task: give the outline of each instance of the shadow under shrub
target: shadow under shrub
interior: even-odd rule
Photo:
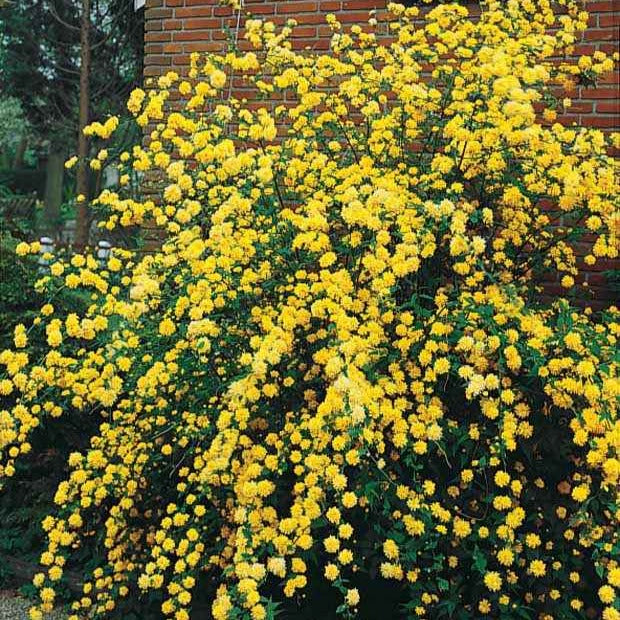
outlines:
[[[5,481],[0,498],[0,557],[3,569],[0,575],[0,584],[5,587],[23,585],[31,580],[44,546],[45,536],[39,524],[54,506],[53,500],[55,489],[68,472],[66,465],[69,453],[87,447],[90,435],[98,428],[92,418],[78,412],[65,410],[62,420],[43,420],[30,437],[31,450],[16,464],[16,476]],[[41,308],[49,300],[42,290],[37,290],[36,283],[47,271],[38,262],[37,257],[21,257],[16,254],[16,247],[21,241],[12,234],[32,236],[32,231],[27,229],[28,223],[24,221],[15,232],[6,226],[0,237],[0,351],[13,346],[15,326],[21,325],[30,330],[29,354],[33,360],[40,360],[47,353],[48,343],[34,327]],[[87,305],[84,294],[66,289],[58,292],[53,299],[59,316],[66,316],[71,311],[83,312]],[[15,403],[15,398],[6,401]]]

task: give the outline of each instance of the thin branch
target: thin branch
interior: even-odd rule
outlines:
[[[105,43],[111,38],[115,35],[118,35],[119,33],[115,31],[115,27],[117,20],[119,23],[121,19],[125,17],[125,13],[119,12],[117,16],[108,24],[105,24],[105,28],[109,29],[107,34],[105,34],[103,39],[99,41],[95,44],[91,46],[91,51],[96,49]],[[97,35],[99,32],[97,29]],[[122,38],[122,32],[121,35]]]
[[[68,29],[75,32],[79,32],[80,28],[70,24],[60,17],[55,7],[55,3],[50,1],[50,12],[54,18],[63,26]]]

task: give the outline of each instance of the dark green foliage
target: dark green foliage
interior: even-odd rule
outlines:
[[[27,168],[20,168],[18,169],[0,169],[0,186],[3,186],[16,193],[25,194],[36,193],[39,198],[43,197],[45,185],[45,175],[41,169]]]
[[[29,324],[41,306],[42,298],[33,289],[37,274],[37,265],[31,260],[20,260],[15,254],[15,247],[19,241],[9,231],[3,231],[0,235],[0,324],[2,328],[0,332],[0,350],[11,346],[13,328],[19,323]]]
[[[40,526],[42,518],[51,510],[55,488],[65,475],[67,458],[72,451],[82,449],[96,427],[93,421],[68,413],[60,422],[42,425],[32,436],[33,451],[19,464],[16,476],[6,482],[0,494],[0,587],[27,585],[29,581],[28,566],[35,568],[44,545],[44,533]],[[12,347],[13,329],[22,322],[28,329],[46,298],[35,290],[35,282],[44,274],[35,257],[19,258],[14,251],[19,239],[33,236],[27,219],[4,220],[0,236],[0,351]],[[87,300],[78,294],[68,291],[53,300],[58,316],[62,317],[73,311],[83,311]],[[32,341],[34,357],[43,355],[45,341],[40,337]],[[19,562],[20,570],[16,571],[13,562]]]
[[[77,132],[77,106],[79,95],[79,29],[80,3],[75,0],[22,0],[0,5],[0,92],[9,93],[20,100],[34,132],[42,140],[71,145]],[[92,65],[90,74],[91,92],[91,115],[102,118],[121,109],[128,93],[140,80],[142,65],[142,16],[134,11],[133,3],[126,0],[100,0],[94,3],[91,16]]]

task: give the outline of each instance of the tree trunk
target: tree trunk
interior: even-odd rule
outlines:
[[[85,198],[77,203],[76,223],[76,246],[81,250],[89,243],[89,165],[88,161],[89,149],[89,142],[88,137],[84,135],[84,128],[89,124],[89,99],[90,43],[89,39],[90,29],[90,0],[82,0],[82,8],[80,29],[81,33],[80,42],[81,47],[80,56],[81,61],[80,66],[79,130],[78,141],[78,156],[79,160],[77,174],[77,193]]]
[[[53,238],[57,236],[60,220],[60,209],[62,201],[62,195],[64,171],[64,153],[52,149],[47,160],[44,205],[44,211],[43,232]]]
[[[17,170],[22,168],[24,164],[24,158],[26,150],[28,143],[28,139],[26,135],[22,135],[22,136],[16,150],[15,156],[13,162],[13,169]]]

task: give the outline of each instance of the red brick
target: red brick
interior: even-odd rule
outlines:
[[[292,0],[288,2],[280,1],[277,6],[277,12],[289,14],[318,11],[319,7],[318,2],[308,2]]]
[[[570,112],[574,114],[588,114],[592,112],[594,106],[593,102],[580,100],[578,99],[574,99],[570,108]]]
[[[201,29],[205,30],[214,28],[221,27],[221,20],[213,18],[207,18],[203,19],[185,19],[183,22],[183,29],[188,30],[194,30]]]
[[[612,28],[608,28],[606,29],[590,29],[585,32],[584,35],[585,40],[590,41],[610,41],[616,39],[618,36],[617,30]]]
[[[380,0],[344,0],[342,8],[344,10],[351,10],[372,9],[376,9],[385,7],[385,2],[381,2]]]
[[[344,24],[352,23],[363,23],[368,21],[369,16],[369,12],[357,12],[349,11],[345,12],[338,16],[339,21]]]
[[[603,113],[620,114],[620,100],[616,100],[612,102],[600,101],[596,102],[596,113]]]
[[[585,99],[614,99],[618,97],[618,93],[616,89],[608,88],[595,88],[591,89],[583,89],[581,93],[581,97]]]
[[[579,121],[579,116],[575,114],[561,114],[563,115],[559,115],[559,119],[563,124],[568,125],[576,123],[580,122]]]
[[[174,14],[176,18],[199,17],[211,17],[213,14],[213,6],[197,6],[195,7],[187,7],[177,8]]]
[[[155,55],[164,53],[164,48],[163,44],[159,43],[151,43],[145,45],[145,55],[148,57]]]
[[[189,65],[190,61],[190,54],[177,54],[172,57],[173,59],[173,64],[176,65],[186,66]]]
[[[597,46],[593,43],[584,43],[574,46],[573,51],[573,56],[577,57],[583,55],[591,55],[597,50]]]
[[[600,12],[613,11],[618,9],[617,0],[603,0],[601,1],[592,1],[586,2],[586,10],[590,12]]]
[[[261,3],[263,4],[251,5],[247,6],[248,12],[252,15],[271,15],[275,13],[275,5],[270,3]]]
[[[613,54],[617,49],[617,40],[615,37],[614,40],[608,42],[602,41],[596,42],[592,42],[588,44],[583,44],[575,46],[573,56],[590,55],[597,51],[601,51],[607,54]]]
[[[145,11],[145,20],[155,20],[159,19],[168,18],[172,16],[173,10],[170,8],[150,8]]]
[[[612,84],[617,85],[620,81],[620,73],[616,72],[610,72],[603,75],[598,78],[598,83],[602,85],[607,85]]]
[[[620,119],[616,116],[611,116],[593,115],[591,116],[584,116],[581,120],[581,124],[592,127],[602,128],[615,129],[620,127]]]
[[[316,27],[309,26],[305,26],[300,27],[296,27],[293,31],[292,36],[294,38],[312,38],[316,37],[317,31]]]
[[[182,20],[174,19],[163,20],[163,29],[170,31],[180,30],[182,28],[183,22]]]
[[[166,55],[161,55],[151,54],[145,57],[145,65],[168,66],[172,64],[172,56]]]
[[[599,15],[598,22],[600,27],[616,26],[620,26],[620,12],[616,13]],[[618,8],[620,10],[620,2]]]
[[[208,41],[203,41],[199,42],[183,43],[183,51],[187,53],[198,52],[220,52],[224,51],[224,47],[221,43]]]
[[[168,43],[164,45],[163,46],[163,53],[168,54],[177,54],[183,52],[183,48],[182,44],[174,43]]]
[[[231,7],[223,6],[217,6],[213,8],[213,16],[230,16],[233,12]],[[200,0],[188,0],[188,2],[192,2],[196,4],[200,4]]]
[[[238,24],[240,28],[244,28],[245,22],[245,17],[238,15],[234,15],[232,16],[228,16],[223,19],[219,20],[221,27],[236,28]]]
[[[150,32],[145,32],[145,43],[153,42],[170,41],[173,35],[169,32],[161,32],[154,31]]]
[[[212,31],[210,30],[194,30],[192,31],[179,31],[173,33],[173,41],[189,41],[210,40]]]

